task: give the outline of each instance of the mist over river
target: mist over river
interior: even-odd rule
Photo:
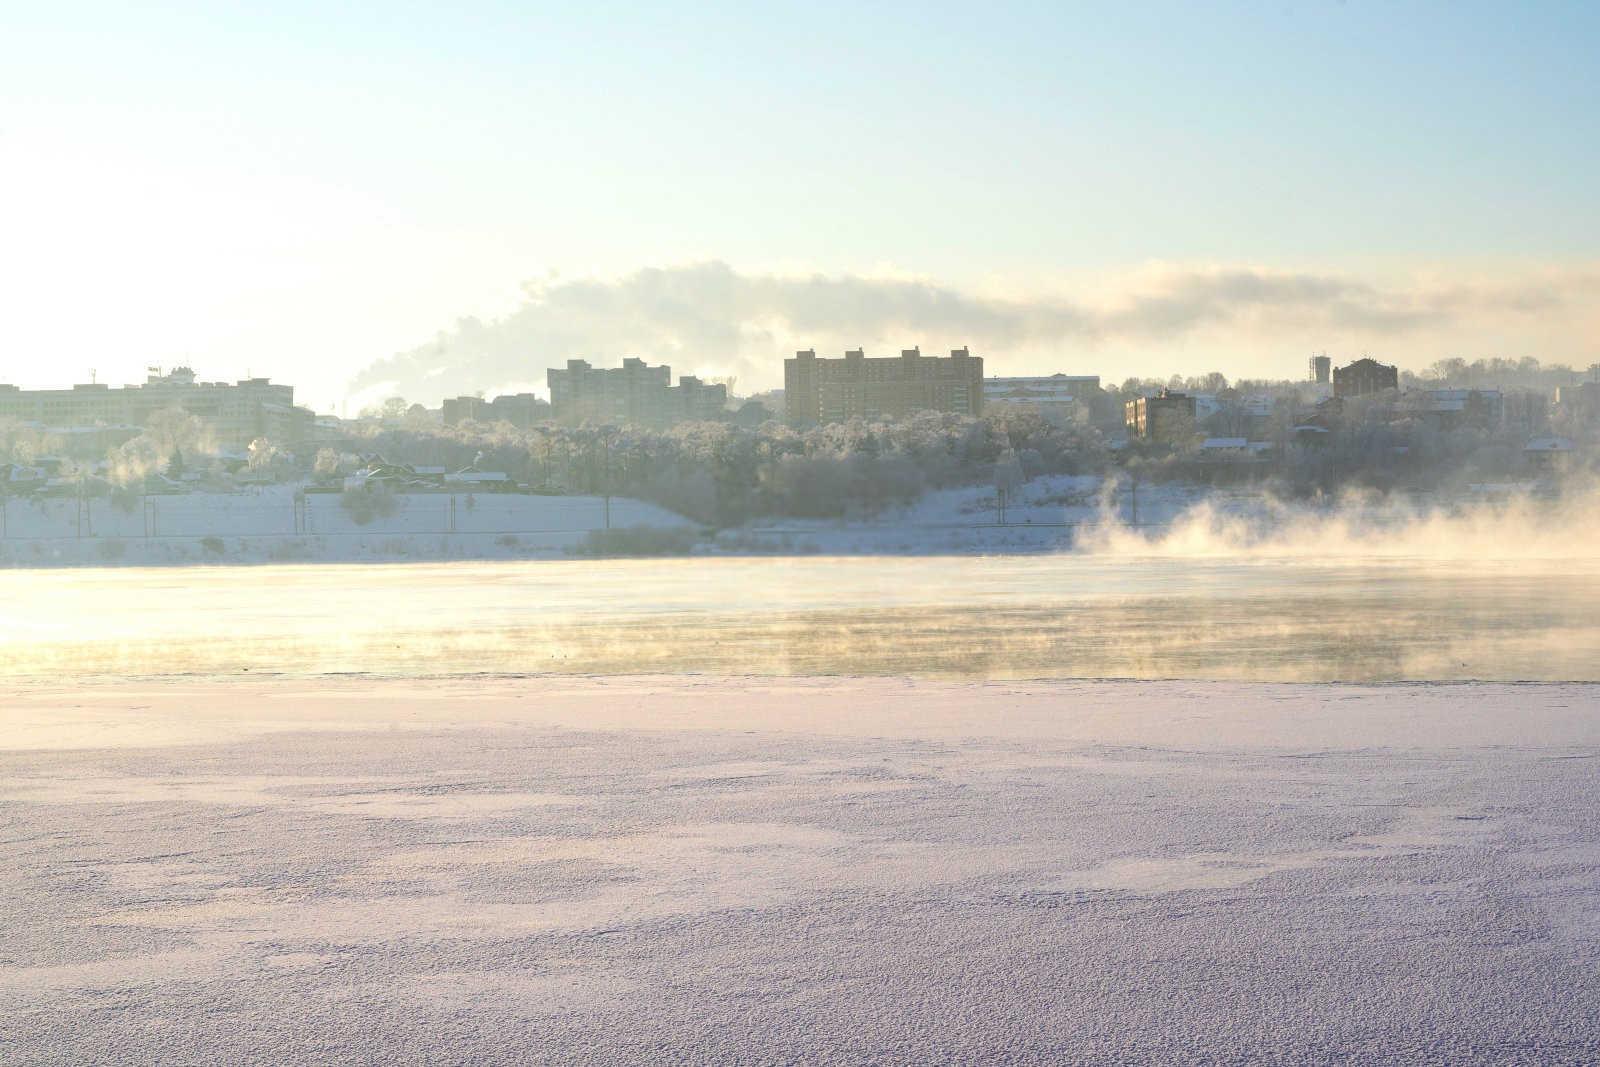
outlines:
[[[71,570],[0,574],[0,675],[15,678],[100,681],[161,675],[328,674],[423,677],[487,674],[613,674],[700,673],[779,676],[892,675],[992,678],[1162,678],[1288,681],[1488,680],[1600,680],[1600,561],[1593,559],[1343,559],[1318,563],[1294,559],[1118,554],[995,557],[754,558]]]

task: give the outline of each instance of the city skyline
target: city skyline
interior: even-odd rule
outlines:
[[[321,411],[394,391],[431,401],[462,390],[516,391],[570,358],[644,357],[738,378],[748,390],[778,385],[781,354],[803,347],[892,351],[925,337],[981,349],[1012,373],[1158,374],[1174,366],[1256,378],[1324,349],[1344,360],[1367,352],[1412,370],[1444,357],[1531,356],[1581,367],[1594,361],[1600,218],[1588,185],[1600,159],[1593,106],[1600,94],[1588,52],[1600,15],[1580,5],[1333,6],[1275,11],[1154,5],[1138,11],[910,8],[661,11],[626,5],[580,13],[486,5],[384,21],[290,5],[267,12],[136,12],[101,4],[66,15],[40,8],[16,17],[0,52],[0,88],[21,103],[0,128],[0,204],[12,251],[0,276],[12,302],[0,379],[24,386],[137,379],[146,365],[190,363],[232,380],[269,366]]]
[[[1432,372],[1449,376],[1473,366],[1493,365],[1479,372],[1496,379],[1520,374],[1564,376],[1573,382],[1600,381],[1600,362],[1581,366],[1534,361],[1531,371],[1517,369],[1518,360],[1450,360],[1460,369],[1412,368],[1399,361],[1387,365],[1365,353],[1336,358],[1325,352],[1312,354],[1304,364],[1282,366],[1257,378],[1220,376],[1226,385],[1281,387],[1328,380],[1315,367],[1324,363],[1338,373],[1340,363],[1350,366],[1366,364],[1383,365],[1395,379],[1400,372],[1415,373],[1415,383],[1425,388]],[[85,400],[131,396],[152,383],[181,379],[221,390],[235,386],[268,386],[293,393],[297,385],[273,374],[256,374],[234,381],[220,375],[201,374],[184,362],[165,367],[146,366],[144,382],[106,380],[93,370],[86,381],[48,381],[39,386],[0,382],[0,397],[28,397],[27,403],[37,403],[37,397],[55,395]],[[506,402],[550,404],[556,399],[551,384],[558,375],[568,374],[575,365],[589,368],[588,360],[568,359],[565,367],[549,367],[545,381],[535,386],[451,390],[405,397],[389,389],[382,398],[385,403],[371,402],[354,411],[320,410],[317,415],[367,416],[397,401],[448,412],[451,405],[473,402],[487,406],[497,397]],[[785,394],[787,383],[781,379],[776,387],[747,388],[735,393],[737,377],[720,378],[659,364],[650,369],[661,376],[663,389],[673,375],[685,386],[714,388],[727,400]],[[1146,394],[1159,391],[1182,381],[1216,377],[1220,372],[1171,367],[1153,373],[1105,379],[1106,389],[1135,388]],[[991,384],[1031,382],[1100,383],[1103,376],[1059,370],[1019,375],[1003,364],[991,367],[977,378],[987,393]],[[895,352],[858,347],[842,350],[842,357],[865,356],[876,362],[898,362]],[[619,372],[631,366],[649,363],[637,357],[616,357],[591,368],[599,372]],[[976,364],[983,365],[983,357],[965,346],[950,353],[977,355]],[[801,357],[818,355],[815,346],[793,353]],[[779,357],[785,368],[794,363],[788,352]],[[900,358],[921,349],[897,349]],[[0,402],[0,418],[8,414],[7,406]],[[825,362],[840,362],[824,351]],[[1542,386],[1534,386],[1532,392],[1550,392]]]

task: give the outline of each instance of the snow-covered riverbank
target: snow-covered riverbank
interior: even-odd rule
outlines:
[[[83,503],[73,499],[17,500],[8,503],[0,546],[0,566],[138,565],[286,562],[342,562],[473,559],[563,558],[580,549],[594,530],[644,528],[668,531],[698,531],[689,520],[647,502],[618,497],[505,494],[420,494],[396,496],[393,513],[358,517],[342,506],[339,494],[305,494],[297,500],[296,487],[284,485],[237,493],[198,493],[137,499],[122,509],[103,499]]]
[[[1105,498],[1099,479],[1060,476],[1035,479],[1020,489],[1002,514],[992,488],[980,486],[937,491],[906,507],[854,519],[762,520],[713,533],[691,520],[644,501],[619,497],[500,494],[422,494],[397,497],[395,512],[358,522],[334,494],[306,494],[298,504],[293,486],[272,486],[244,492],[149,497],[118,508],[107,500],[44,499],[8,501],[0,529],[0,567],[561,558],[593,549],[595,530],[640,530],[639,545],[616,546],[622,555],[643,548],[702,554],[818,553],[827,555],[1034,552],[1070,548],[1081,531],[1111,520],[1159,526],[1208,494],[1198,486],[1143,487],[1136,501],[1127,493]]]
[[[7,862],[0,866],[0,1060],[8,1063],[523,1062],[1593,1062],[1600,1057],[1600,714],[1593,685],[1354,686],[612,678],[463,681],[290,680],[14,689],[0,728],[0,811]]]

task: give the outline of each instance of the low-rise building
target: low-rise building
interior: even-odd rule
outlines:
[[[1272,442],[1260,441],[1252,441],[1244,437],[1209,437],[1201,442],[1198,451],[1202,459],[1218,462],[1240,463],[1263,460],[1269,457],[1273,447]]]
[[[1247,437],[1208,437],[1202,441],[1199,447],[1202,453],[1216,455],[1243,455],[1249,453],[1250,443]]]
[[[1467,426],[1482,428],[1498,427],[1503,422],[1505,406],[1503,394],[1498,390],[1456,389],[1435,389],[1408,393],[1405,398],[1413,409],[1428,417],[1441,429],[1452,429]]]
[[[1556,402],[1565,414],[1580,421],[1591,422],[1600,421],[1600,381],[1587,381],[1574,385],[1559,387],[1556,392]]]
[[[1574,443],[1569,439],[1558,436],[1545,435],[1530,439],[1524,449],[1524,455],[1530,466],[1538,470],[1549,470],[1559,467],[1575,453]]]
[[[1242,413],[1251,419],[1265,419],[1271,416],[1274,406],[1274,400],[1271,395],[1264,393],[1256,393],[1238,398],[1238,406]]]
[[[1334,396],[1342,398],[1370,395],[1398,388],[1398,370],[1396,366],[1382,364],[1368,357],[1364,357],[1344,367],[1334,368],[1332,372]]]
[[[982,392],[984,408],[990,410],[1012,406],[1030,407],[1057,421],[1074,421],[1088,417],[1094,397],[1100,393],[1100,378],[1095,375],[1070,375],[1058,373],[1047,376],[1021,377],[991,377],[984,379]]]
[[[1180,436],[1193,435],[1195,430],[1196,408],[1195,398],[1187,394],[1164,391],[1156,396],[1143,396],[1127,401],[1125,405],[1125,426],[1130,435],[1143,439],[1175,443]]]

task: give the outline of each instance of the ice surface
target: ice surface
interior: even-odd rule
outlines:
[[[2,1063],[1479,1062],[1594,1063],[1600,1048],[1600,688],[1581,685],[1380,686],[569,678],[471,682],[373,681],[148,684],[11,690],[0,726],[0,1059]]]

